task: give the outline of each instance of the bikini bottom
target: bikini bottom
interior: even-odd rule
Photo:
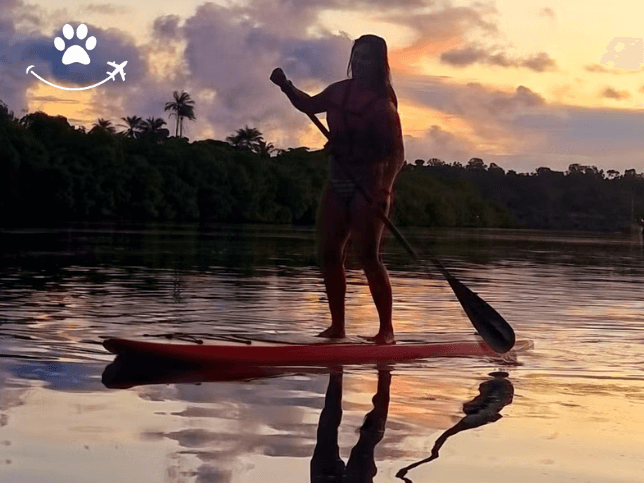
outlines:
[[[334,193],[339,203],[348,212],[352,201],[355,195],[360,192],[358,185],[344,172],[348,169],[357,183],[364,187],[370,186],[370,173],[369,166],[352,164],[344,168],[340,166],[333,156],[329,156],[330,182]]]

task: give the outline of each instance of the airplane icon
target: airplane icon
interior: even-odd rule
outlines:
[[[107,61],[107,64],[114,68],[114,71],[110,72],[106,72],[108,75],[108,79],[111,78],[114,82],[116,74],[120,74],[123,82],[125,79],[125,75],[124,68],[128,62],[129,61],[125,61],[122,63],[117,65],[116,61],[112,62]]]

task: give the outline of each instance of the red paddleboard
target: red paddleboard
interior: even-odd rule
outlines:
[[[221,337],[226,340],[206,340],[199,343],[181,341],[153,342],[148,340],[124,339],[117,338],[105,340],[102,345],[113,354],[132,354],[200,365],[237,366],[243,365],[266,366],[284,366],[375,363],[394,362],[433,357],[460,357],[487,356],[506,359],[515,357],[517,352],[525,351],[534,347],[531,340],[518,340],[510,352],[503,354],[496,353],[479,337],[473,335],[443,334],[423,334],[399,333],[396,337],[396,345],[378,345],[358,337],[332,340],[298,334],[276,334],[238,337],[240,336]]]

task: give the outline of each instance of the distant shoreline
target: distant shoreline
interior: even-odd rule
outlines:
[[[215,140],[189,142],[186,138],[146,135],[128,137],[100,127],[87,132],[75,129],[61,116],[53,117],[38,112],[18,120],[0,112],[0,226],[34,226],[44,223],[81,222],[173,222],[286,224],[308,226],[315,224],[319,202],[328,178],[328,163],[322,150],[312,151],[305,147],[293,148],[271,155],[272,145],[263,143],[234,146],[227,142]],[[622,230],[644,216],[644,176],[632,169],[621,174],[612,169],[605,173],[593,166],[571,165],[565,173],[543,167],[530,174],[520,174],[472,157],[466,165],[456,162],[451,164],[432,158],[405,165],[394,186],[393,221],[400,227],[412,226],[436,228],[521,228],[582,231],[614,232]],[[247,132],[254,132],[262,140],[260,131],[246,127]]]

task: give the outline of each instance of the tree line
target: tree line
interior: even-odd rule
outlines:
[[[161,122],[151,118],[143,124],[130,117],[119,133],[110,122],[100,119],[89,131],[71,126],[63,116],[50,116],[40,112],[28,114],[18,119],[0,103],[0,224],[82,221],[134,220],[285,223],[313,224],[328,174],[327,162],[323,150],[312,151],[304,147],[278,150],[264,140],[259,129],[246,127],[227,137],[226,141],[210,140],[191,142],[181,137],[168,137],[166,132],[158,133]],[[427,182],[405,171],[401,176],[396,198],[395,220],[402,225],[441,226],[511,226],[511,216],[500,205],[485,200],[474,185],[466,181],[432,181],[431,195],[423,205]]]
[[[169,137],[163,118],[153,118],[143,121],[135,116],[125,119],[124,131],[118,132],[110,121],[99,119],[92,129],[74,128],[61,116],[50,116],[41,112],[28,114],[19,119],[0,101],[0,224],[30,224],[46,222],[77,221],[138,220],[292,223],[313,223],[317,206],[317,194],[321,192],[326,174],[323,155],[302,148],[280,152],[278,157],[271,157],[274,147],[265,142],[257,129],[245,128],[230,136],[228,142],[208,140],[191,143],[181,136]],[[178,110],[176,115],[190,118],[185,111]],[[181,120],[175,133],[181,134]]]
[[[512,170],[506,171],[494,163],[487,165],[481,158],[472,158],[466,165],[456,162],[450,164],[434,157],[426,161],[417,159],[413,167],[415,173],[421,173],[431,178],[466,181],[475,185],[484,198],[505,207],[519,226],[537,229],[612,231],[640,231],[644,216],[644,175],[633,169],[626,169],[623,174],[611,169],[606,172],[594,166],[571,164],[566,171],[557,171],[542,166],[531,173],[518,173]]]
[[[118,126],[100,118],[90,130],[71,126],[64,117],[37,112],[18,118],[0,101],[0,225],[74,221],[185,221],[313,224],[328,174],[327,162],[322,150],[312,151],[304,147],[279,150],[265,140],[258,129],[246,126],[220,141],[211,139],[191,142],[183,136],[183,119],[195,120],[194,104],[186,92],[174,92],[174,100],[164,107],[177,119],[172,137],[162,118],[125,117]],[[405,165],[395,186],[394,222],[402,226],[451,227],[511,227],[614,230],[644,214],[644,179],[632,169],[621,175],[613,170],[605,174],[594,167],[572,165],[566,173],[541,168],[531,175],[506,171],[492,163],[489,167],[479,158],[473,158],[465,165],[433,159]]]

